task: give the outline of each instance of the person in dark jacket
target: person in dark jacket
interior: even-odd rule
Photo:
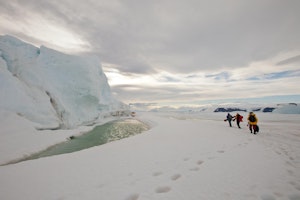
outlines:
[[[231,120],[232,122],[233,116],[229,113],[228,113],[225,120],[223,121],[228,121],[230,127],[232,127]]]

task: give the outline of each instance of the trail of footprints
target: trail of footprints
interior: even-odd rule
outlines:
[[[171,186],[167,184],[168,185],[162,185],[155,188],[154,187],[154,192],[159,195],[160,194],[161,195],[172,191],[172,187]],[[199,160],[195,162],[193,162],[193,166],[187,169],[191,172],[191,173],[196,172],[201,170],[201,166],[204,162],[203,160]],[[270,194],[263,194],[260,196],[261,200],[277,200],[276,196],[281,196],[281,194],[278,194],[274,193],[275,196],[274,196]],[[179,173],[175,173],[168,178],[172,182],[180,181],[180,180],[183,176],[183,175]],[[139,200],[141,196],[138,192],[130,195],[124,200]],[[285,149],[281,148],[280,151],[276,151],[277,154],[284,154],[289,157],[289,161],[291,162],[295,159],[291,156],[289,156]],[[287,196],[288,200],[300,200],[300,194],[296,193],[297,194],[291,194]],[[300,185],[297,180],[296,182],[290,182],[289,184],[293,186],[296,190],[300,191]],[[152,177],[156,178],[156,177],[165,175],[164,174],[164,173],[160,171],[159,171],[152,173]],[[207,158],[208,161],[217,158],[216,154],[208,157]],[[191,160],[189,157],[185,157],[184,159],[183,157],[183,162],[187,163]],[[223,150],[219,150],[215,152],[218,154],[222,154],[226,152]],[[243,146],[248,144],[247,141],[246,143],[240,144],[237,146]],[[294,174],[292,170],[288,173],[290,173],[290,175],[295,175]]]
[[[286,170],[287,174],[292,177],[295,178],[297,173],[295,172],[299,167],[299,163],[297,163],[298,158],[296,152],[295,152],[288,146],[286,144],[270,143],[270,147],[274,148],[275,153],[281,156],[285,159],[285,162],[288,167]],[[300,181],[299,179],[294,181],[289,181],[288,184],[292,186],[296,190],[300,192]],[[300,200],[300,193],[298,194],[293,194],[289,196],[289,200]]]
[[[156,187],[154,190],[156,194],[161,194],[170,192],[172,189],[172,187],[168,185],[163,185]],[[196,172],[200,170],[201,169],[201,165],[205,162],[202,160],[197,160],[199,161],[195,162],[193,167],[189,168],[189,171],[192,172]],[[174,173],[176,174],[171,175],[169,180],[173,182],[176,181],[178,181],[181,177],[182,179],[182,174],[178,173]],[[138,200],[141,194],[135,193],[130,195],[124,200]],[[151,174],[154,178],[160,176],[164,175],[164,173],[160,171],[158,171]],[[182,160],[185,162],[186,162],[190,160],[191,159],[187,157]],[[226,151],[220,150],[216,152],[219,153],[223,153]],[[210,157],[207,159],[213,159],[216,157]]]

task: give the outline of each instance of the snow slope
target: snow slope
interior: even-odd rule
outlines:
[[[72,128],[81,125],[91,123],[100,118],[105,114],[115,110],[119,110],[126,109],[126,106],[113,98],[105,75],[103,72],[98,59],[94,57],[83,57],[64,54],[47,48],[43,46],[38,48],[10,36],[0,36],[0,110],[9,111],[24,117],[35,123],[35,127],[41,129]]]
[[[212,200],[296,200],[300,199],[300,115],[288,115],[264,113],[258,114],[261,130],[258,135],[250,134],[245,122],[241,123],[242,129],[234,127],[230,128],[227,123],[223,121],[224,113],[201,114],[197,115],[166,113],[137,113],[138,118],[150,124],[152,128],[148,131],[136,136],[95,147],[74,153],[43,158],[0,167],[0,199],[12,200],[23,199],[36,200],[40,199],[89,200],[99,199],[120,200],[163,200],[167,199],[178,200],[186,199],[191,200],[207,199]],[[37,141],[30,135],[33,145]]]

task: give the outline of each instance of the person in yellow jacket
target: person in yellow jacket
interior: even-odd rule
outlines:
[[[249,128],[252,134],[252,130],[253,131],[255,135],[258,131],[258,129],[257,122],[258,124],[258,119],[254,113],[252,112],[250,112],[247,119],[248,119]]]

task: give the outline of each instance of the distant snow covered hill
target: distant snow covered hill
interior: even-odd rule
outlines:
[[[228,106],[221,106],[215,109],[214,112],[252,112],[250,111],[257,112],[270,113],[289,114],[300,114],[300,107],[298,104],[294,103],[287,103],[289,104],[285,104],[265,105],[244,105],[240,105],[240,107]]]
[[[206,113],[229,112],[252,112],[250,111],[257,112],[269,113],[288,114],[300,114],[300,104],[295,103],[273,104],[260,104],[240,103],[227,103],[223,104],[212,104],[202,105],[196,106],[198,105],[175,108],[170,106],[151,108],[152,105],[148,106],[147,104],[130,104],[132,110],[143,111],[147,110],[155,112],[201,112]]]
[[[100,64],[99,60],[95,57],[90,56],[84,57],[64,54],[43,46],[38,48],[11,36],[0,36],[0,111],[7,112],[13,112],[31,121],[36,123],[36,128],[46,129],[69,128],[85,124],[90,123],[113,111],[128,109],[127,105],[123,104],[112,97],[109,84]]]

